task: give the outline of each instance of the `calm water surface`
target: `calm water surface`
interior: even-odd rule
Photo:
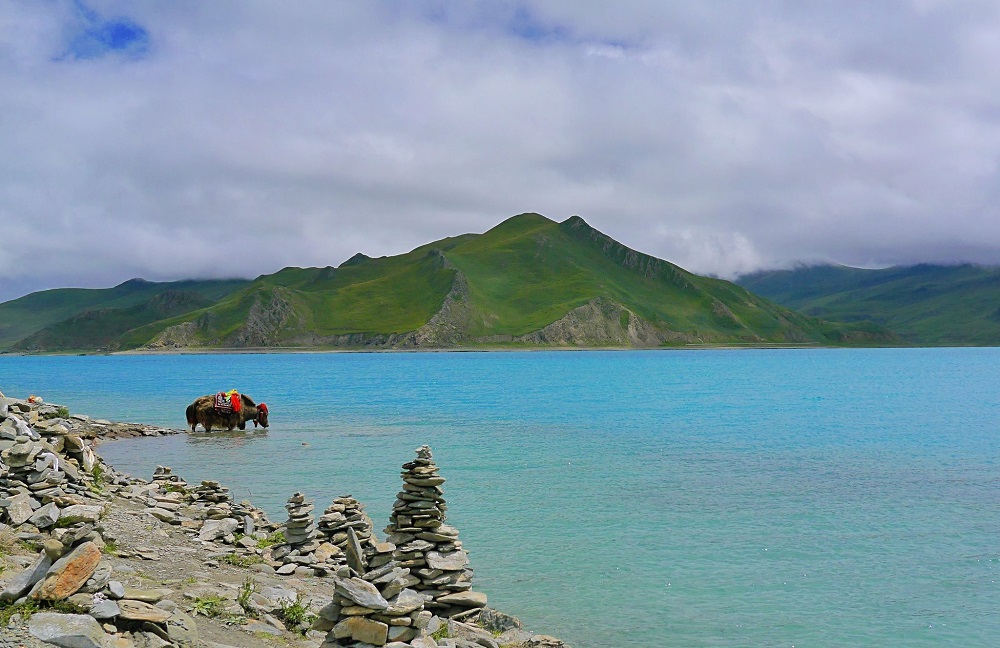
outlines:
[[[156,464],[168,464],[189,481],[213,477],[283,521],[283,503],[296,489],[305,491],[322,511],[334,496],[350,492],[363,502],[381,530],[400,484],[398,470],[419,444],[430,443],[445,477],[450,521],[458,527],[476,569],[477,588],[489,594],[492,605],[519,616],[534,630],[562,637],[577,648],[676,646],[987,646],[1000,637],[1000,349],[736,350],[734,351],[318,354],[71,357],[0,357],[0,388],[10,395],[34,393],[91,416],[183,427],[185,406],[198,395],[235,387],[270,405],[272,426],[266,433],[201,434],[106,443],[100,454],[121,469],[149,479]]]

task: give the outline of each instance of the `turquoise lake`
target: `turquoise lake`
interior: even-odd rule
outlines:
[[[444,478],[449,521],[459,529],[476,571],[476,588],[489,594],[491,605],[521,618],[531,630],[561,637],[576,648],[647,648],[651,646],[995,646],[1000,624],[1000,349],[813,349],[712,351],[306,354],[50,357],[0,357],[0,388],[9,396],[38,395],[93,417],[183,427],[185,406],[199,395],[234,387],[269,405],[272,425],[266,432],[200,434],[104,443],[98,452],[115,467],[148,479],[157,464],[168,465],[189,481],[214,477],[282,522],[287,497],[301,489],[323,510],[334,496],[350,493],[362,501],[381,532],[401,482],[398,469],[424,443],[431,445]]]

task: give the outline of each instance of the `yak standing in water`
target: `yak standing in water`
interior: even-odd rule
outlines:
[[[211,394],[200,397],[187,407],[186,412],[187,423],[193,433],[198,424],[202,425],[207,433],[214,427],[220,429],[233,430],[235,426],[244,431],[248,421],[252,421],[255,427],[259,426],[268,427],[268,409],[265,403],[255,404],[253,400],[244,394],[239,394],[240,406],[238,412],[235,407],[228,411],[216,409],[216,395]]]

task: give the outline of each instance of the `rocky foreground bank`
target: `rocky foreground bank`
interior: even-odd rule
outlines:
[[[10,399],[0,393],[0,648],[40,648],[51,645],[73,648],[249,648],[254,646],[432,648],[565,647],[563,641],[525,631],[517,619],[487,607],[486,595],[473,589],[473,571],[456,529],[446,524],[443,479],[426,445],[402,468],[402,485],[382,541],[360,502],[348,495],[335,499],[315,521],[314,504],[299,492],[288,498],[288,519],[277,524],[248,501],[235,502],[226,488],[214,480],[192,485],[162,466],[148,481],[123,474],[103,462],[94,449],[100,439],[177,434],[178,430],[90,419],[36,399]]]

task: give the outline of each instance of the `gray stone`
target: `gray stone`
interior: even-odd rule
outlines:
[[[324,606],[318,613],[319,618],[335,621],[339,619],[341,614],[341,606],[332,601]]]
[[[395,641],[402,642],[407,642],[417,636],[418,632],[416,629],[408,627],[398,626],[390,626],[389,629],[387,639],[391,642]]]
[[[199,539],[205,541],[212,541],[220,537],[234,533],[240,524],[234,518],[224,518],[220,520],[207,520],[199,532]]]
[[[392,616],[403,616],[422,608],[424,601],[424,596],[414,590],[408,589],[404,589],[393,599],[389,601],[389,606],[385,613]]]
[[[336,638],[341,639],[349,637],[353,640],[377,646],[382,646],[387,642],[389,625],[360,616],[348,617],[337,624],[331,631]]]
[[[413,575],[407,574],[388,583],[380,588],[381,593],[388,599],[396,596],[405,588],[419,585],[421,581]]]
[[[166,620],[166,631],[168,640],[181,648],[193,648],[199,645],[199,635],[196,623],[192,617],[179,609],[174,609],[171,614],[170,618]]]
[[[81,480],[81,475],[79,469],[71,462],[67,460],[67,461],[60,462],[60,470],[64,472],[69,482],[76,483]]]
[[[467,591],[452,593],[437,597],[436,602],[444,604],[472,608],[485,606],[487,601],[487,596],[480,592]]]
[[[273,603],[274,607],[279,607],[282,602],[289,604],[294,603],[297,599],[298,595],[295,590],[281,587],[269,587],[262,590],[260,594]]]
[[[89,615],[99,620],[109,619],[117,617],[120,613],[120,609],[118,605],[115,601],[106,599],[97,602],[92,605],[89,611]]]
[[[175,513],[169,510],[159,507],[155,507],[147,510],[150,515],[162,521],[170,523],[179,522]]]
[[[467,554],[464,551],[461,550],[449,553],[442,553],[434,551],[426,553],[426,559],[428,566],[432,569],[439,569],[445,571],[456,571],[464,569],[469,562]]]
[[[30,503],[31,499],[29,495],[25,493],[21,493],[9,499],[9,502],[6,508],[8,516],[13,526],[17,527],[23,524],[29,520],[33,513]]]
[[[111,564],[105,560],[102,560],[93,574],[79,591],[83,593],[96,593],[100,591],[108,584],[113,571]]]
[[[377,610],[384,610],[388,608],[389,604],[382,596],[376,587],[370,583],[359,578],[346,578],[334,577],[335,588],[338,593],[361,606]]]
[[[282,631],[270,624],[256,620],[248,619],[247,623],[240,628],[252,634],[260,632],[278,637],[282,636]]]
[[[82,505],[73,505],[62,510],[61,515],[67,518],[74,518],[80,521],[90,523],[94,523],[98,522],[103,512],[102,506]]]
[[[435,544],[426,540],[418,539],[399,547],[400,552],[412,552],[410,551],[424,552],[429,550],[435,548]]]
[[[52,559],[43,553],[39,557],[34,564],[20,573],[11,580],[0,594],[0,603],[4,602],[15,601],[21,597],[43,578],[48,570],[52,565]]]
[[[36,613],[30,618],[29,629],[32,635],[41,641],[65,648],[108,648],[110,644],[110,636],[104,631],[99,623],[90,615],[85,615],[50,613]]]
[[[166,632],[154,625],[147,626],[150,631],[136,631],[131,634],[132,645],[136,648],[172,648],[170,643],[160,635]],[[157,630],[153,631],[154,627]]]
[[[121,599],[125,597],[125,587],[120,581],[108,581],[107,587],[110,597],[114,599]]]
[[[349,567],[360,576],[364,574],[367,568],[360,543],[352,527],[348,527],[347,532],[348,537],[347,544],[345,548],[346,559]]]

